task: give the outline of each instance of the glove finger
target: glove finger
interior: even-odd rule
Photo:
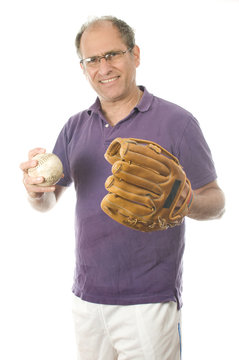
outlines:
[[[103,199],[101,203],[101,206],[102,210],[112,217],[112,214],[116,219],[117,217],[117,213],[119,212],[126,217],[146,217],[147,215],[151,215],[152,211],[150,208],[137,203],[133,203],[124,198],[121,197],[111,193],[106,195]]]
[[[109,146],[105,154],[104,153],[105,158],[109,163],[113,165],[115,161],[122,159],[119,153],[121,145],[121,143],[125,141],[126,140],[119,138],[117,138],[113,140]]]
[[[158,173],[151,169],[146,168],[132,163],[130,163],[123,161],[116,161],[112,167],[112,173],[114,174],[118,174],[118,177],[125,176],[127,176],[127,174],[141,178],[147,180],[151,183],[158,184],[168,181],[168,177],[162,175]]]
[[[168,176],[170,173],[170,168],[169,161],[172,161],[160,153],[157,153],[152,149],[148,146],[144,146],[131,143],[125,143],[121,147],[120,152],[121,158],[127,162],[136,164],[153,170],[163,176]]]
[[[122,180],[117,179],[115,176],[111,176],[106,179],[105,185],[106,189],[111,193],[113,193],[123,198],[128,200],[129,202],[141,204],[150,208],[153,210],[155,209],[154,198],[156,201],[158,205],[159,199],[158,195],[155,194],[150,191],[137,186],[135,186],[126,182]]]
[[[121,158],[130,163],[137,163],[141,166],[146,166],[165,176],[169,175],[171,167],[175,164],[179,165],[178,159],[175,157],[165,149],[161,147],[157,144],[144,140],[129,138],[124,139],[122,138],[117,138],[112,141],[105,154],[105,159],[113,165],[117,161],[121,159]]]
[[[182,222],[180,220],[169,223],[167,223],[165,219],[159,216],[158,215],[156,219],[152,218],[152,213],[149,208],[142,206],[139,204],[133,204],[133,205],[126,200],[114,194],[107,194],[103,199],[101,203],[101,207],[104,212],[110,217],[116,221],[135,230],[138,230],[146,232],[150,232],[160,230],[164,230],[168,228],[168,227],[172,227],[180,224]]]
[[[118,179],[122,179],[128,183],[141,187],[156,194],[161,194],[160,185],[166,182],[167,178],[158,175],[150,170],[140,167],[136,165],[126,163],[122,161],[119,161],[114,164],[112,168],[112,172]]]
[[[141,149],[141,153],[144,153],[144,149],[145,147],[147,152],[149,148],[151,150],[154,152],[154,156],[156,154],[162,154],[168,158],[179,164],[178,160],[174,155],[158,144],[151,141],[140,139],[130,138],[126,139],[118,138],[114,141],[118,142],[117,149],[118,154],[120,154],[120,147],[124,148],[121,151],[121,155],[126,152],[127,152],[127,147],[129,146],[124,143],[126,143],[136,145],[140,145],[142,150]],[[153,156],[152,152],[150,156]]]

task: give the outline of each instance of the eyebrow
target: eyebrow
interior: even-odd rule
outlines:
[[[96,55],[88,56],[85,58],[84,59],[94,58],[97,57],[106,55],[113,52],[123,51],[125,50],[116,49],[118,50],[115,49],[111,49],[113,50],[110,50],[100,55]]]

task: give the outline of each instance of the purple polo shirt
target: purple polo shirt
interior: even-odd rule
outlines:
[[[182,289],[182,260],[185,244],[184,240],[185,224],[163,231],[148,233],[133,230],[118,223],[110,218],[101,210],[100,205],[102,199],[107,193],[104,186],[105,180],[111,173],[111,165],[104,159],[104,154],[111,141],[117,137],[129,137],[140,138],[156,142],[178,157],[194,189],[199,188],[216,179],[216,174],[210,150],[204,138],[197,121],[190,113],[176,105],[152,95],[143,87],[144,94],[140,102],[127,117],[122,120],[113,127],[108,124],[101,111],[100,103],[98,99],[90,108],[77,114],[70,118],[63,128],[57,140],[54,151],[61,159],[63,163],[65,176],[58,185],[69,186],[73,181],[76,192],[75,225],[76,247],[76,263],[73,292],[84,300],[96,303],[118,305],[123,305],[177,301],[179,309],[182,305],[181,293]]]

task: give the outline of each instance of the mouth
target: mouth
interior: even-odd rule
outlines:
[[[120,77],[118,76],[116,77],[111,78],[102,80],[98,81],[102,84],[106,84],[111,83],[115,81]]]

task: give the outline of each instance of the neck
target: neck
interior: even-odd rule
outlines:
[[[112,126],[116,125],[119,121],[126,117],[139,102],[143,94],[143,93],[137,86],[134,91],[127,97],[124,98],[113,102],[109,102],[105,101],[102,99],[100,99],[102,111],[106,119],[111,126]]]

